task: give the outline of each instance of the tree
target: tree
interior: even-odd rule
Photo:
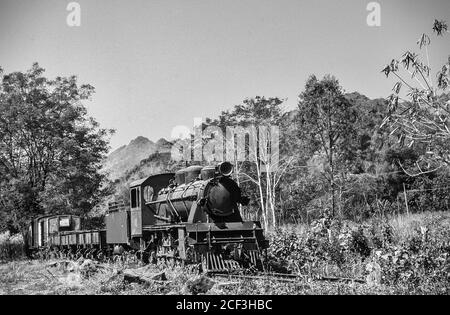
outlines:
[[[422,61],[419,54],[408,51],[404,53],[401,60],[393,59],[382,71],[386,76],[393,75],[398,80],[393,87],[393,92],[388,98],[390,103],[389,112],[383,123],[389,125],[392,130],[391,135],[397,135],[399,143],[418,147],[425,147],[425,152],[415,166],[415,170],[407,174],[416,176],[426,173],[433,172],[442,167],[450,165],[450,99],[448,92],[450,85],[450,58],[436,74],[436,83],[433,79],[434,74],[431,69],[428,48],[431,43],[431,38],[426,34],[422,34],[418,41],[419,49],[425,52],[426,62]],[[446,22],[435,20],[433,30],[437,37],[442,36],[449,32]],[[407,92],[403,91],[406,86]]]
[[[338,168],[339,162],[345,161],[345,157],[351,150],[351,140],[354,135],[353,124],[356,118],[352,105],[345,97],[337,79],[329,75],[325,76],[320,82],[313,74],[307,81],[304,91],[300,94],[299,98],[298,109],[299,135],[307,144],[307,146],[312,154],[317,153],[326,155],[326,166],[323,173],[329,183],[331,191],[332,207],[332,214],[334,217],[335,211],[335,178]]]
[[[104,177],[100,172],[101,163],[108,150],[108,137],[113,131],[99,128],[99,124],[92,118],[87,116],[87,111],[80,101],[89,99],[95,89],[89,85],[78,85],[76,77],[58,77],[52,80],[44,77],[44,70],[36,62],[28,72],[15,72],[3,75],[0,84],[0,201],[1,229],[8,229],[12,232],[24,231],[29,220],[36,215],[55,213],[67,213],[84,214],[88,212],[101,196],[101,187]]]
[[[219,126],[222,130],[235,127],[236,135],[227,134],[227,156],[232,156],[231,162],[235,165],[235,174],[239,185],[249,182],[256,188],[262,220],[266,229],[270,226],[276,228],[276,194],[283,175],[288,169],[293,160],[293,156],[281,156],[279,149],[279,128],[283,117],[282,100],[278,98],[257,97],[245,99],[241,105],[237,105],[230,111],[222,112],[218,119],[210,123]],[[239,138],[245,142],[244,153],[248,153],[248,159],[243,161],[237,148]],[[248,134],[248,142],[246,139]]]

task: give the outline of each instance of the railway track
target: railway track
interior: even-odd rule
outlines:
[[[253,268],[248,268],[246,269],[234,270],[234,272],[226,271],[207,271],[202,274],[204,274],[212,278],[225,278],[229,280],[235,279],[246,280],[259,280],[285,282],[289,282],[294,283],[307,280],[337,282],[346,282],[367,283],[364,279],[340,277],[322,276],[316,276],[312,278],[301,274],[283,273],[258,271]],[[102,260],[93,258],[99,262],[103,262],[111,264],[121,264],[124,266],[138,264],[142,262],[132,253],[124,253],[124,254],[111,257]],[[182,262],[174,260],[158,258],[155,265],[162,269],[172,268],[176,266],[183,266]],[[193,264],[184,266],[185,269],[190,267],[190,271],[196,271],[201,273],[199,265]],[[72,257],[67,256],[63,257],[75,262],[81,257]]]
[[[298,282],[302,280],[306,280],[307,276],[299,274],[273,273],[263,272],[252,275],[238,274],[214,273],[208,273],[209,276],[213,277],[218,277],[230,279],[259,280],[269,280],[283,282]],[[362,279],[341,277],[319,276],[312,279],[318,281],[341,282],[347,282],[366,283],[366,281]]]
[[[261,272],[254,274],[249,274],[227,273],[210,272],[206,275],[213,277],[232,279],[256,280],[271,280],[283,282],[297,282],[300,280],[306,278],[302,275],[291,274],[277,273]]]

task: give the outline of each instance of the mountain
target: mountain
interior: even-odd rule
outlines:
[[[122,146],[111,153],[104,162],[104,170],[109,173],[109,179],[112,181],[132,180],[138,178],[148,176],[155,173],[173,170],[176,164],[170,158],[172,143],[163,138],[153,142],[144,136],[139,136],[133,140],[127,145]],[[379,133],[380,131],[378,127],[385,116],[387,107],[385,99],[370,99],[360,93],[355,92],[344,95],[355,106],[359,114],[359,127],[361,139],[367,146],[374,137],[374,132]],[[291,146],[297,144],[295,130],[297,127],[295,121],[298,110],[294,109],[292,111],[285,113],[283,121],[285,137],[281,143],[286,151],[293,150]]]
[[[147,159],[151,156],[157,153],[163,154],[164,153],[170,153],[172,143],[162,138],[157,141],[156,143],[143,136],[139,136],[126,145],[120,147],[111,153],[109,155],[103,163],[103,170],[107,172],[109,179],[113,181],[118,179],[123,176],[128,172],[140,165],[141,161]]]

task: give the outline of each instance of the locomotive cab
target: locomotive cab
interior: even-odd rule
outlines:
[[[158,220],[158,215],[151,209],[150,205],[162,189],[169,186],[174,177],[174,173],[166,173],[151,176],[134,182],[130,185],[130,233],[132,237],[141,237],[143,234],[143,227],[156,224]]]
[[[130,184],[130,205],[128,210],[123,203],[120,205],[116,202],[110,203],[109,209],[106,218],[106,233],[107,243],[112,244],[129,244],[131,238],[139,238],[143,236],[143,226],[154,225],[158,222],[154,212],[151,211],[148,203],[153,201],[161,189],[168,186],[174,177],[175,173],[167,173],[155,175],[135,181]]]

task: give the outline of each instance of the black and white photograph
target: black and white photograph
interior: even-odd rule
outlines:
[[[167,311],[211,312],[216,311],[276,311],[297,295],[450,295],[450,0],[94,0],[0,0],[0,295],[136,295],[161,301]],[[276,299],[285,295],[286,303]]]

